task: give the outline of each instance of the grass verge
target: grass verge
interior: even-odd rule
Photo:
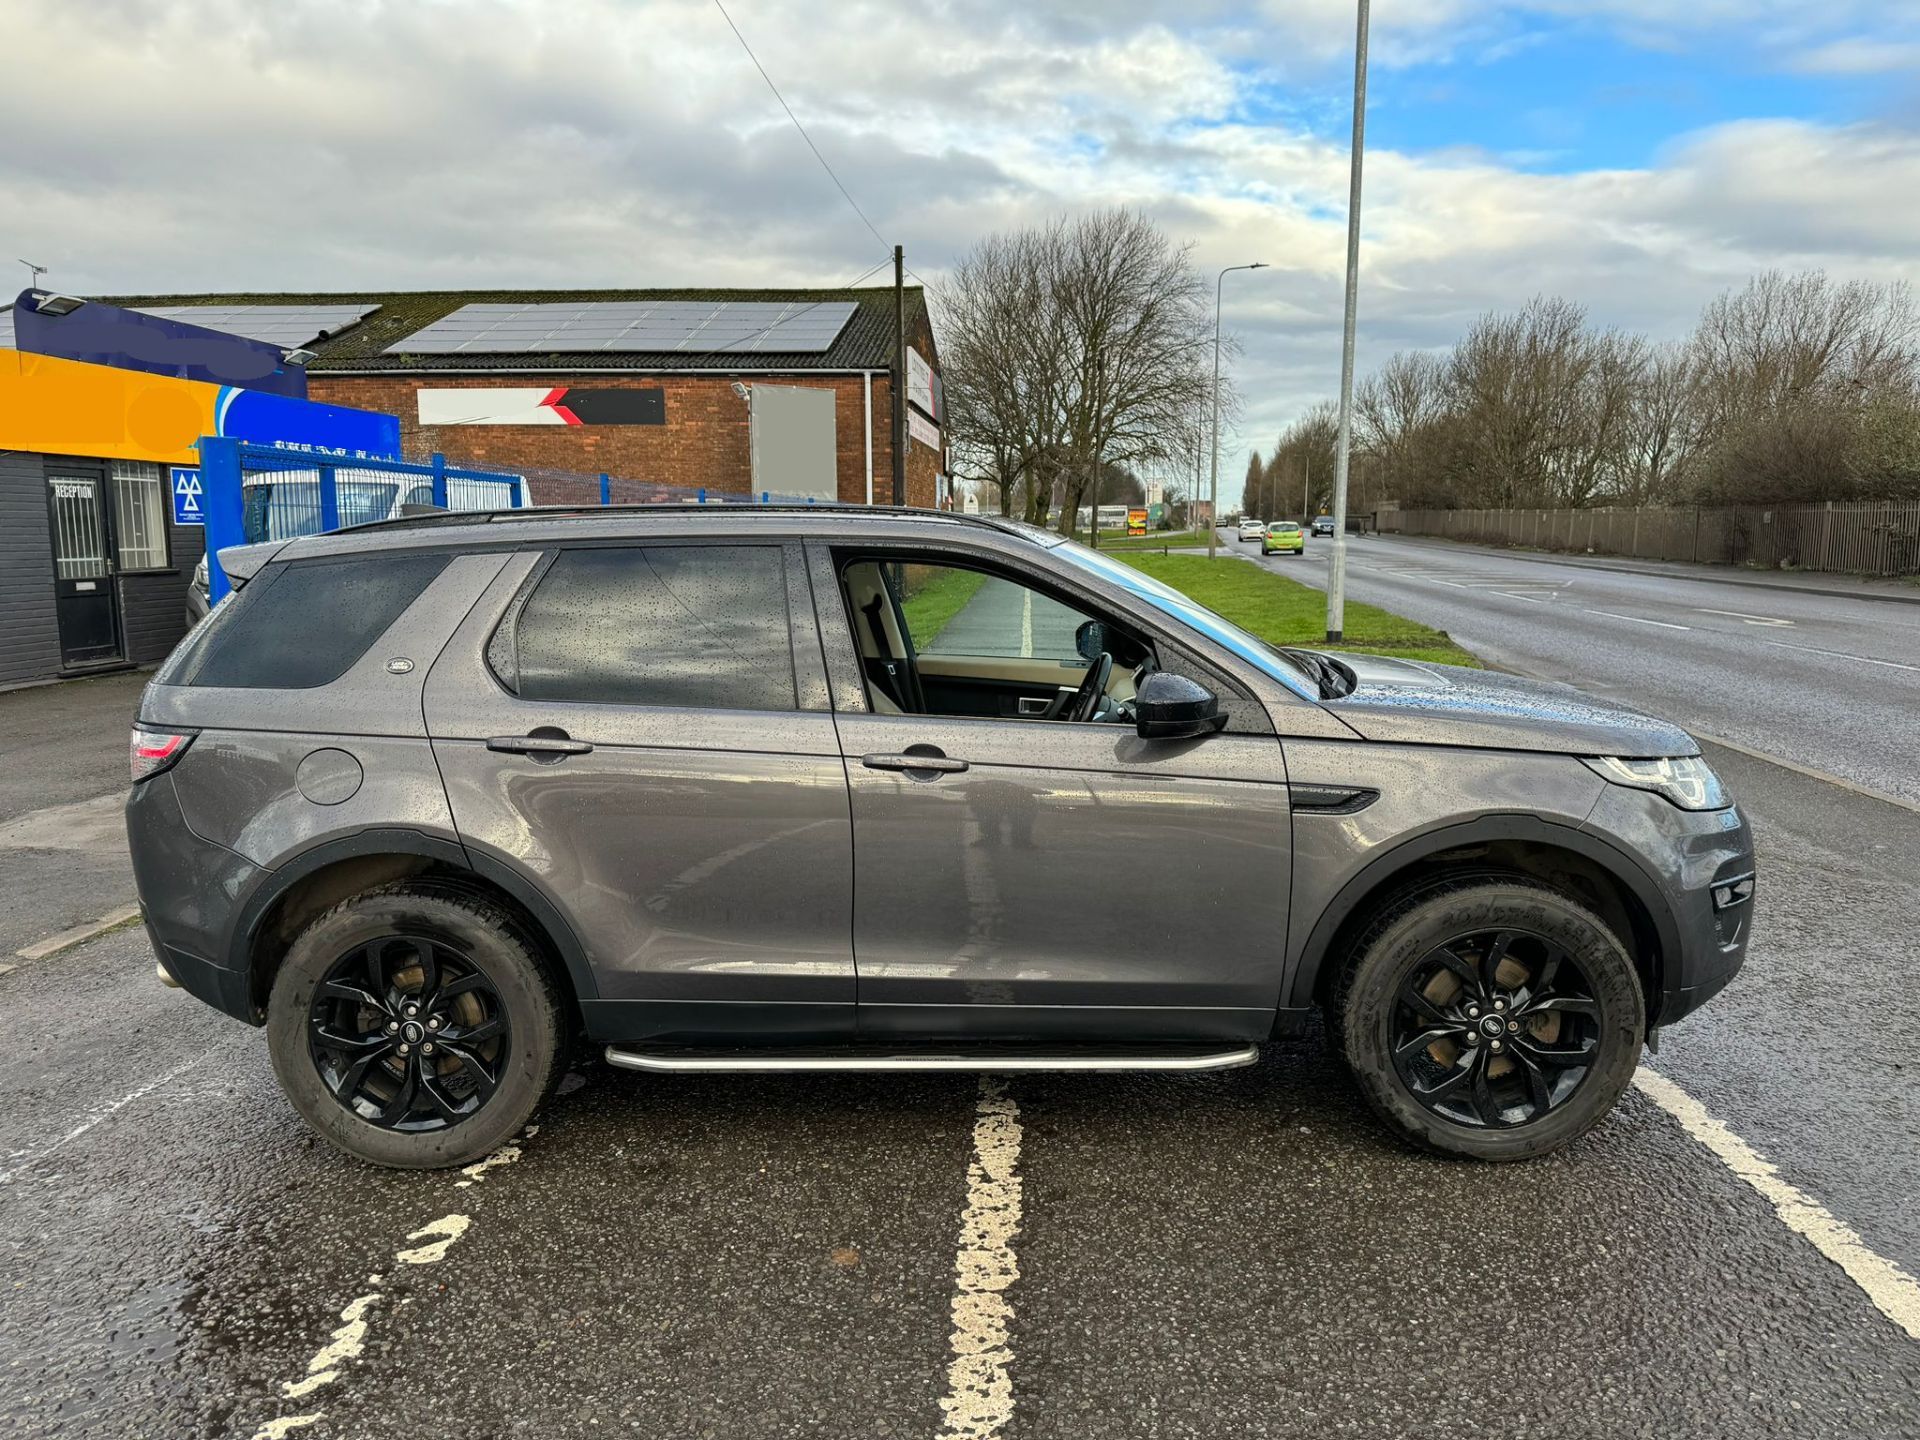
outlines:
[[[953,568],[921,566],[907,566],[904,577],[906,594],[900,605],[916,647],[923,648],[932,642],[979,590],[987,578],[984,573]]]
[[[1125,556],[1128,563],[1189,596],[1263,640],[1276,644],[1324,647],[1326,603],[1324,593],[1229,554],[1210,561],[1201,556],[1138,554]],[[1345,610],[1344,639],[1338,649],[1477,667],[1480,662],[1441,631],[1376,607],[1348,600]]]

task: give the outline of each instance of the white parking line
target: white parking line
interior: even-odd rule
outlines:
[[[1857,1232],[1840,1221],[1806,1193],[1780,1177],[1774,1166],[1665,1075],[1643,1067],[1634,1074],[1635,1085],[1773,1206],[1780,1219],[1853,1280],[1880,1312],[1913,1339],[1920,1340],[1920,1282],[1867,1246]]]
[[[187,1061],[116,1099],[94,1108],[83,1121],[38,1152],[24,1150],[13,1152],[5,1157],[11,1168],[0,1170],[0,1184],[10,1183],[20,1172],[53,1154],[71,1142],[81,1137],[125,1107],[153,1093],[210,1058],[216,1051],[210,1050],[193,1059]]]
[[[1749,624],[1766,626],[1785,627],[1793,626],[1795,622],[1785,619],[1755,615],[1744,612],[1734,612],[1703,607],[1696,607],[1699,613],[1740,619]]]
[[[1684,631],[1691,630],[1693,627],[1612,612],[1593,609],[1584,609],[1584,613],[1609,617],[1652,626]]]
[[[1022,1138],[1018,1107],[998,1078],[983,1076],[976,1111],[966,1207],[963,1213],[955,1270],[956,1286],[950,1312],[953,1323],[947,1393],[939,1402],[944,1417],[939,1440],[991,1440],[1010,1420],[1014,1406],[1010,1336],[1012,1308],[1006,1292],[1020,1272],[1011,1246],[1022,1216],[1022,1183],[1016,1172]]]
[[[363,1353],[369,1326],[368,1314],[385,1298],[385,1277],[378,1273],[368,1276],[369,1291],[349,1302],[339,1313],[340,1324],[328,1340],[310,1359],[304,1377],[282,1384],[282,1397],[296,1401],[340,1380],[344,1367]],[[472,1227],[472,1217],[454,1212],[419,1227],[404,1237],[408,1242],[428,1242],[394,1253],[395,1263],[417,1266],[439,1264]],[[519,1143],[536,1133],[538,1126],[529,1126],[517,1137],[461,1173],[468,1178],[456,1183],[456,1188],[467,1188],[484,1178],[486,1170],[515,1162],[523,1154]],[[251,1440],[282,1440],[293,1431],[313,1425],[326,1418],[324,1410],[277,1417],[258,1426]]]
[[[1787,648],[1814,654],[1907,671],[1920,672],[1920,666],[1888,661],[1825,648],[1777,641],[1764,641],[1764,643],[1780,648]]]

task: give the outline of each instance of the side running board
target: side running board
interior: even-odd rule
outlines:
[[[972,1072],[1038,1072],[1207,1071],[1249,1066],[1258,1059],[1258,1047],[1246,1045],[1224,1050],[1142,1051],[1138,1053],[1031,1054],[1011,1053],[814,1053],[735,1051],[644,1051],[608,1046],[604,1056],[611,1066],[651,1072],[951,1071]]]

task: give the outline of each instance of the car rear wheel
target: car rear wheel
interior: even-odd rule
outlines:
[[[276,976],[267,1007],[269,1044],[277,1077],[296,1110],[328,1141],[363,1160],[400,1169],[464,1165],[494,1150],[522,1128],[556,1081],[562,1057],[562,1007],[552,980],[518,935],[509,916],[482,900],[423,887],[400,886],[371,891],[342,902],[313,921],[294,942]]]
[[[1645,1003],[1633,961],[1615,933],[1590,910],[1557,891],[1521,880],[1485,879],[1446,884],[1403,897],[1368,925],[1334,998],[1331,1019],[1356,1080],[1371,1105],[1398,1133],[1419,1146],[1450,1155],[1489,1160],[1525,1159],[1559,1149],[1590,1129],[1610,1111],[1631,1079],[1644,1041]]]

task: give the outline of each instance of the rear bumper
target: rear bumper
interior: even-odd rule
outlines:
[[[145,926],[159,965],[183,989],[225,1013],[254,1024],[262,1023],[251,998],[249,975],[223,967],[210,957],[224,955],[240,899],[263,872],[232,851],[196,836],[186,824],[170,774],[162,774],[133,787],[126,809],[131,859]]]

